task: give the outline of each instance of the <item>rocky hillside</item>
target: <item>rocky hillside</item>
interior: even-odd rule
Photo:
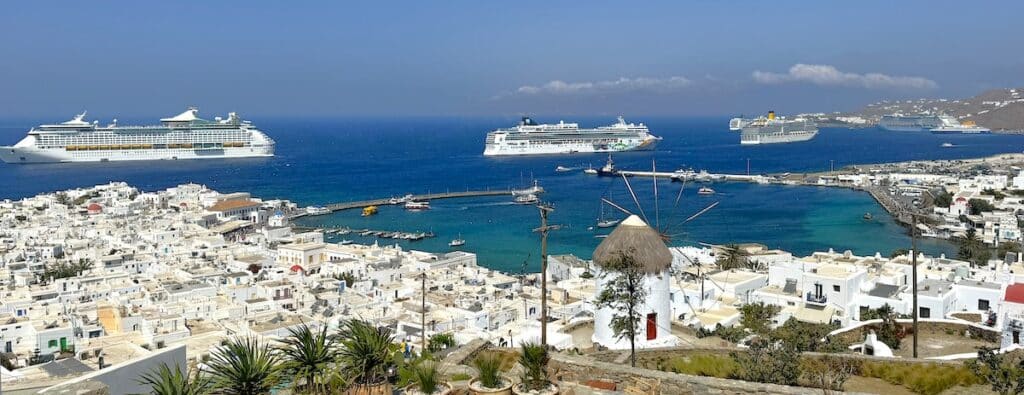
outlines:
[[[982,126],[1001,131],[1024,131],[1024,88],[1008,88],[987,91],[971,98],[955,100],[949,99],[922,99],[898,101],[884,101],[870,104],[855,114],[877,122],[882,115],[895,113],[912,114],[925,112],[950,114],[964,120],[971,120]]]

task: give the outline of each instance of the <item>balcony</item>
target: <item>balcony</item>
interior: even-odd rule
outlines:
[[[823,294],[817,295],[813,292],[807,292],[805,300],[808,304],[821,305],[823,306],[827,304],[827,297]]]

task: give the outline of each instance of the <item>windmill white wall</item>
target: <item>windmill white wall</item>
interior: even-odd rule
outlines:
[[[671,333],[671,305],[670,276],[667,270],[655,275],[645,275],[643,287],[647,294],[644,302],[640,307],[640,313],[641,317],[638,334],[635,340],[636,348],[646,348],[675,346],[679,343],[679,339]],[[610,349],[627,349],[631,346],[628,338],[618,338],[611,327],[611,321],[617,313],[614,309],[605,307],[598,309],[595,315],[595,327],[592,339],[595,343]],[[611,273],[605,276],[598,272],[597,279],[597,293],[595,299],[598,295],[616,275]],[[648,341],[648,317],[651,313],[655,314],[655,337]]]

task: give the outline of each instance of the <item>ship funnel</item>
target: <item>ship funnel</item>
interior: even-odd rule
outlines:
[[[774,120],[775,118],[775,113],[773,110],[768,112],[768,119],[770,120]]]

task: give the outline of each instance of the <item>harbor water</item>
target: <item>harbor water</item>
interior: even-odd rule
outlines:
[[[18,165],[0,164],[0,199],[14,199],[39,193],[122,180],[144,190],[156,190],[188,182],[204,184],[222,192],[246,191],[261,199],[282,198],[309,205],[447,191],[527,187],[534,178],[548,191],[541,198],[555,206],[549,221],[563,226],[549,237],[550,253],[573,253],[587,258],[605,231],[592,229],[601,213],[601,196],[631,211],[640,212],[622,179],[585,176],[581,168],[602,166],[607,156],[599,154],[526,157],[482,157],[484,135],[493,128],[514,125],[517,116],[486,118],[419,118],[251,119],[277,142],[275,158],[246,159]],[[717,194],[697,195],[698,184],[681,184],[659,179],[655,198],[655,181],[647,177],[629,180],[646,218],[670,236],[672,244],[757,242],[803,255],[818,250],[850,250],[858,254],[890,253],[893,249],[910,247],[909,237],[867,193],[836,188],[720,183],[710,185]],[[965,136],[859,129],[823,128],[814,140],[798,143],[741,147],[738,133],[727,131],[728,117],[690,118],[663,118],[626,119],[646,122],[653,134],[665,138],[655,151],[616,154],[615,162],[622,169],[649,170],[654,160],[659,170],[669,171],[684,167],[721,173],[746,173],[749,160],[751,174],[828,170],[829,166],[925,159],[969,158],[1024,150],[1024,136],[984,135]],[[410,213],[399,206],[382,206],[377,216],[361,217],[359,209],[300,219],[301,225],[434,233],[436,237],[418,241],[379,240],[428,251],[449,251],[448,242],[460,236],[468,242],[462,248],[479,254],[481,265],[507,271],[535,271],[539,266],[539,236],[531,231],[540,224],[538,211],[534,206],[513,204],[511,196],[435,200],[430,210]],[[14,144],[31,126],[55,120],[0,120],[0,145]],[[927,253],[952,253],[956,249],[943,241],[927,240],[920,244]],[[592,126],[612,123],[615,116],[565,119]],[[374,238],[350,234],[329,236],[335,241],[375,242]],[[687,223],[683,220],[715,202],[719,205]],[[555,172],[557,165],[575,169],[567,172]],[[537,121],[555,121],[559,119],[540,116]],[[621,214],[605,206],[604,214]]]

